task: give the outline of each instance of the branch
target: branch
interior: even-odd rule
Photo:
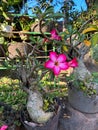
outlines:
[[[93,16],[85,22],[84,21],[84,25],[83,23],[82,25],[78,31],[79,32],[81,32],[85,25],[89,23],[91,20],[95,18],[95,16]]]
[[[3,52],[4,57],[6,57],[6,54],[2,46],[0,46],[1,52]]]
[[[53,39],[49,38],[47,35],[46,36],[42,30],[42,24],[43,20],[41,20],[43,19],[39,20],[39,29],[43,37],[49,40],[49,41],[53,41]]]

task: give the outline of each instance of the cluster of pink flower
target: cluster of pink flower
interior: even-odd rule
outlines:
[[[64,54],[59,54],[59,55],[55,52],[50,52],[50,59],[49,60],[45,62],[44,67],[50,69],[54,72],[54,75],[59,75],[61,71],[62,70],[66,70],[70,67],[73,67],[74,68],[78,66],[78,63],[75,57],[73,60],[72,60],[68,62],[67,59],[66,55]],[[61,35],[60,37],[55,29],[54,28],[51,32],[51,37],[50,38],[58,41],[62,40]],[[47,40],[46,40],[47,42],[49,41]]]
[[[59,75],[61,71],[62,70],[66,70],[70,67],[73,67],[74,68],[78,66],[78,62],[77,62],[76,58],[75,58],[68,62],[67,59],[66,55],[64,54],[58,54],[55,52],[50,52],[50,56],[49,57],[50,59],[49,60],[45,62],[44,67],[49,69],[53,71],[54,73],[54,75]]]
[[[7,130],[8,126],[6,125],[2,125],[4,126],[0,127],[0,130]]]

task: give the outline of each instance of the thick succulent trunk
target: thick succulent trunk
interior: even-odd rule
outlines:
[[[78,62],[78,66],[75,70],[75,72],[77,79],[79,79],[81,81],[86,81],[90,79],[92,77],[90,72],[86,67],[82,59],[81,61],[79,58]]]
[[[45,112],[42,107],[43,107],[43,102],[42,95],[38,92],[34,91],[36,92],[29,91],[29,94],[27,104],[27,110],[29,114],[29,115],[32,120],[33,121],[37,123],[44,123],[48,121],[53,115],[53,113],[51,112]]]
[[[21,73],[20,77],[21,77],[23,89],[28,95],[27,106],[26,104],[27,110],[29,115],[33,122],[34,121],[36,123],[45,123],[53,116],[53,112],[45,112],[43,109],[43,99],[41,94],[37,89],[38,85],[37,87],[37,83],[36,79],[34,79],[28,76],[27,78],[27,73],[25,69],[26,68],[22,68],[20,71]],[[29,85],[29,89],[28,87]]]
[[[82,81],[85,85],[85,86],[89,88],[93,88],[97,90],[97,95],[98,93],[98,83],[93,82],[92,78],[92,74],[91,73],[85,65],[82,59],[81,61],[79,58],[78,62],[79,66],[75,69],[75,75],[77,79],[78,80]]]

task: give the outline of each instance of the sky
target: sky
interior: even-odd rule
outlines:
[[[83,10],[87,10],[87,6],[85,2],[85,0],[73,0],[76,5],[76,7],[75,5],[76,10],[81,11],[81,8]]]
[[[80,12],[82,11],[80,10],[86,10],[87,8],[85,1],[86,0],[73,0],[75,4],[74,8],[76,8],[74,9]],[[37,5],[37,4],[36,0],[28,0],[28,3],[26,5],[27,8],[31,7],[32,8]],[[58,4],[58,6],[56,3],[55,9],[54,7],[55,11],[55,12],[59,11],[61,7],[63,3],[64,0],[60,0],[58,1],[62,3],[62,4]],[[32,14],[32,12],[29,8],[28,12],[31,16]],[[53,3],[54,5],[57,0],[54,0]],[[22,13],[24,13],[24,9],[22,9]]]
[[[87,8],[85,1],[86,0],[73,0],[75,4],[75,6],[74,6],[76,10],[78,10],[80,13],[82,8],[83,11],[84,10],[88,9]],[[59,6],[56,6],[55,10],[58,11],[62,5],[57,5]],[[62,3],[63,3],[64,0],[58,0]],[[57,0],[54,0],[54,4],[55,2]]]

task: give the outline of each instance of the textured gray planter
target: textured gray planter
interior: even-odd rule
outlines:
[[[58,130],[58,123],[61,109],[61,107],[59,107],[57,113],[53,116],[55,117],[52,117],[49,121],[44,124],[38,124],[34,122],[30,121],[32,122],[29,121],[27,125],[26,121],[27,123],[27,113],[23,112],[22,110],[21,115],[21,117],[20,118],[22,123],[26,130]],[[25,115],[26,114],[26,117]]]
[[[98,96],[95,95],[90,97],[85,94],[81,91],[77,89],[74,87],[70,88],[69,87],[68,96],[68,100],[71,106],[76,109],[82,112],[87,113],[97,113],[98,111]]]

